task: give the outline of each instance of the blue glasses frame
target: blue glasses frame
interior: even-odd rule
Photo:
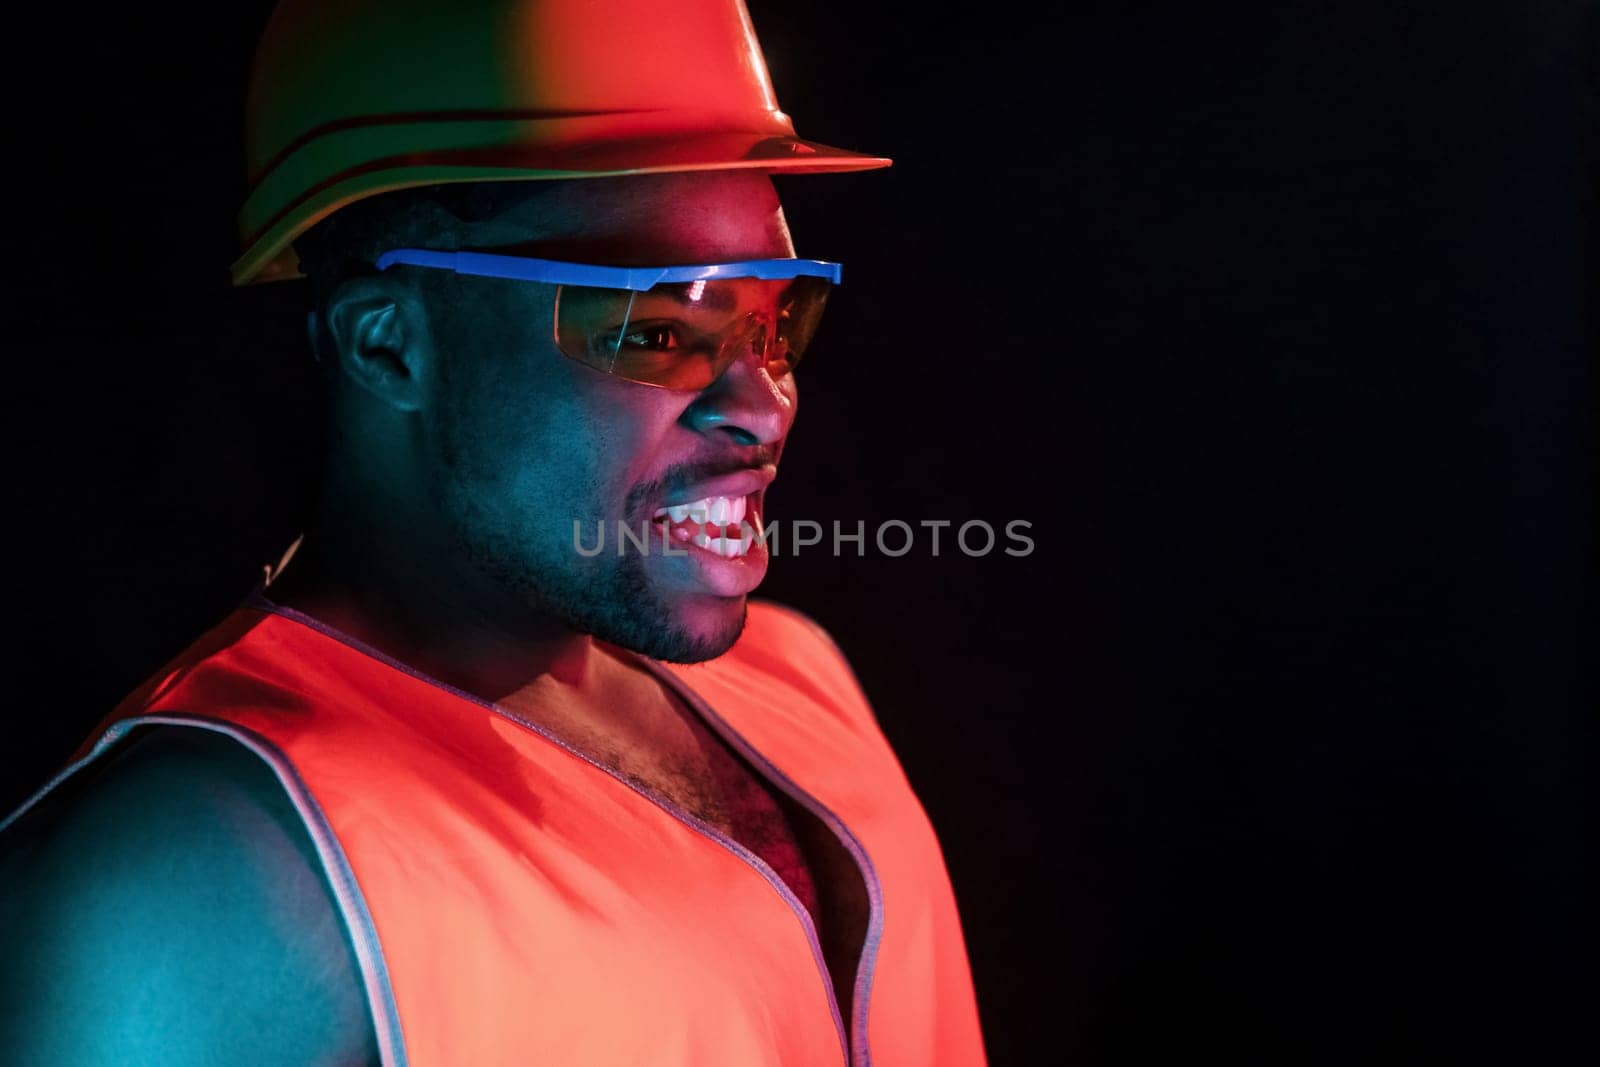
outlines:
[[[563,355],[600,372],[645,385],[677,389],[701,389],[717,379],[751,338],[759,338],[760,350],[775,378],[790,372],[804,350],[827,292],[841,280],[841,265],[828,261],[776,258],[677,266],[627,267],[596,265],[492,253],[403,248],[385,251],[374,262],[380,272],[398,264],[445,270],[463,274],[557,285],[552,340]],[[790,281],[805,277],[827,282],[827,287],[808,286],[807,311],[797,319],[801,340],[769,349],[769,341],[777,337],[753,313],[718,339],[715,359],[669,364],[650,358],[647,344],[622,361],[622,332],[608,351],[595,349],[589,337],[563,335],[561,287],[628,293],[625,322],[637,295],[655,287],[712,280],[752,278],[762,280]]]
[[[717,278],[750,278],[781,280],[804,276],[820,277],[839,285],[842,265],[833,262],[787,258],[750,260],[701,265],[632,268],[596,265],[499,254],[403,248],[386,251],[374,263],[379,272],[397,264],[449,270],[462,274],[563,285],[612,288],[642,292],[662,283],[678,283]]]

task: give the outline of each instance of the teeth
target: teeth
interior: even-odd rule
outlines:
[[[659,508],[653,518],[670,518],[672,524],[680,524],[687,520],[703,528],[694,532],[682,526],[674,525],[672,535],[681,542],[690,542],[702,549],[716,553],[728,559],[741,558],[747,554],[758,535],[759,524],[745,521],[748,511],[746,497],[708,497],[690,503]],[[708,523],[721,528],[724,533],[716,537],[710,536],[703,527]]]
[[[716,553],[727,559],[741,558],[747,554],[756,537],[756,532],[750,523],[741,521],[737,527],[737,535],[732,536],[726,535],[713,537],[702,530],[691,535],[686,530],[675,531],[680,540],[690,541],[699,548]]]
[[[708,523],[721,526],[740,523],[747,513],[746,497],[714,496],[687,503],[658,509],[653,518],[669,517],[673,523],[688,521],[703,525]]]

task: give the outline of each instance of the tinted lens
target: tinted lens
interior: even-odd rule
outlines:
[[[676,389],[701,389],[715,381],[733,361],[752,349],[764,353],[768,372],[775,378],[790,372],[799,361],[816,330],[830,285],[827,279],[805,276],[782,280],[727,278],[658,285],[645,291],[573,286],[559,286],[556,303],[556,341],[563,354],[598,370],[636,382]]]

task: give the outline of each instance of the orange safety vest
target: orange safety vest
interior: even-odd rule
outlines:
[[[852,1019],[842,1018],[811,916],[771,867],[749,850],[663,798],[634,785],[512,712],[439,682],[299,612],[270,602],[260,590],[122,702],[32,802],[139,726],[203,727],[233,737],[270,764],[304,819],[356,950],[384,1064],[693,1065],[974,1066],[986,1061],[958,909],[935,832],[838,647],[814,621],[770,601],[751,599],[743,635],[722,657],[688,666],[635,657],[781,790],[819,817],[848,849],[866,886],[871,912],[855,976]]]

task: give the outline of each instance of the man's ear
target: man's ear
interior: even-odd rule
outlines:
[[[422,309],[414,294],[384,278],[356,277],[342,282],[328,298],[326,324],[333,350],[320,352],[321,361],[334,361],[334,371],[396,411],[415,411],[423,405],[429,354]]]

